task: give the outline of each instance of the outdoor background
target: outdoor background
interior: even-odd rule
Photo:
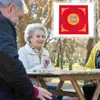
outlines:
[[[27,6],[29,10],[29,13],[23,17],[23,18],[20,22],[17,27],[18,39],[18,46],[19,48],[25,45],[24,36],[24,31],[27,25],[31,23],[43,23],[46,27],[48,31],[48,36],[46,40],[45,41],[44,47],[46,47],[50,53],[52,62],[54,68],[58,68],[68,70],[72,70],[74,67],[75,65],[78,69],[78,67],[84,67],[85,64],[88,58],[92,48],[93,48],[95,44],[99,41],[98,38],[96,28],[96,22],[100,17],[100,0],[66,0],[23,0],[25,1]],[[53,24],[52,20],[53,16],[53,3],[54,1],[59,2],[67,2],[65,3],[72,2],[83,2],[81,3],[90,2],[95,2],[95,11],[94,16],[95,22],[94,20],[95,27],[94,38],[60,38],[52,38],[53,30],[52,24]]]
[[[18,39],[18,46],[19,48],[25,45],[24,36],[24,31],[27,25],[31,23],[43,23],[46,27],[48,31],[48,36],[46,40],[45,41],[44,47],[46,47],[50,53],[52,62],[54,69],[74,70],[78,70],[83,69],[85,64],[87,61],[90,54],[91,50],[94,46],[99,40],[98,39],[96,28],[96,22],[100,17],[100,0],[66,0],[23,0],[25,1],[27,6],[29,10],[29,13],[23,17],[17,27]],[[72,2],[83,2],[81,3],[90,2],[96,2],[93,4],[95,4],[94,23],[95,21],[94,25],[95,27],[94,38],[60,38],[52,38],[53,30],[52,26],[53,24],[52,17],[53,19],[53,3],[54,1],[61,2],[67,2],[65,3]],[[53,85],[54,84],[59,81],[58,80],[54,80],[56,81],[53,81]],[[80,83],[81,85],[81,80]],[[67,84],[66,87],[68,84],[67,82]]]
[[[24,36],[24,31],[27,25],[31,23],[43,23],[46,27],[48,31],[48,36],[46,40],[45,41],[44,47],[46,47],[50,53],[52,62],[54,69],[74,70],[81,70],[83,69],[85,64],[87,61],[90,54],[91,50],[98,41],[99,41],[96,28],[96,22],[100,17],[100,0],[65,0],[23,0],[25,1],[27,6],[29,10],[29,13],[23,17],[17,27],[18,39],[18,49],[23,46],[25,45]],[[53,3],[54,1],[61,2],[67,2],[65,3],[72,2],[83,2],[81,3],[90,2],[95,2],[94,5],[95,5],[94,22],[95,29],[94,34],[94,38],[59,38],[52,38],[52,34],[55,34],[51,31],[53,31],[53,26],[52,28],[53,23],[52,18],[53,20]],[[72,88],[71,84],[68,82],[66,82],[63,87],[64,88]],[[57,79],[52,79],[54,80],[50,83],[48,84],[56,85],[56,82],[57,84],[59,80]],[[80,86],[83,85],[84,82],[82,81],[78,81],[80,82]]]

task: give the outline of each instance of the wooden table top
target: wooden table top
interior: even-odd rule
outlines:
[[[97,70],[89,70],[81,71],[83,70],[79,71],[73,71],[59,70],[50,70],[48,71],[44,70],[46,71],[42,70],[35,72],[28,72],[26,73],[30,76],[37,76],[50,77],[67,77],[69,79],[71,77],[78,80],[79,78],[79,80],[82,79],[82,80],[85,79],[100,79],[100,69],[95,69]]]

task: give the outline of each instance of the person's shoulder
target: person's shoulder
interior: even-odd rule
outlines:
[[[93,47],[92,52],[97,52],[100,48],[100,42],[99,42]]]
[[[5,20],[4,15],[3,17],[0,13],[0,23],[5,24]]]
[[[94,48],[99,47],[100,47],[100,40],[94,47]]]
[[[8,24],[8,20],[9,22],[10,20],[1,14],[0,15],[0,25],[1,27],[0,28],[6,28]],[[3,25],[5,25],[6,23],[6,27],[3,27]]]
[[[26,51],[26,49],[24,45],[23,47],[21,47],[18,51],[18,53],[25,53]]]

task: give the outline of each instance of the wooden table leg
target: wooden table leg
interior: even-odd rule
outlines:
[[[98,98],[100,94],[100,82],[99,82],[93,95],[92,100],[98,100]]]
[[[48,88],[43,78],[44,77],[38,76],[40,77],[37,77],[42,87],[48,90]]]
[[[64,83],[65,82],[60,80],[60,82],[59,82],[56,90],[60,90]]]
[[[75,89],[78,96],[80,100],[86,100],[78,84],[76,80],[72,80],[71,82],[74,88]]]

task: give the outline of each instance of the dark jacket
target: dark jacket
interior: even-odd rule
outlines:
[[[100,50],[99,50],[96,55],[95,64],[97,65],[95,65],[97,69],[100,68]]]
[[[16,100],[32,100],[32,96],[34,95],[35,91],[35,89],[34,89],[32,84],[29,78],[26,73],[26,72],[22,63],[18,58],[17,46],[16,39],[16,32],[15,27],[11,22],[10,20],[6,18],[1,14],[0,15],[0,89],[7,93],[7,95],[10,95],[14,96]],[[22,97],[24,99],[21,99]],[[20,99],[18,99],[19,97]]]

